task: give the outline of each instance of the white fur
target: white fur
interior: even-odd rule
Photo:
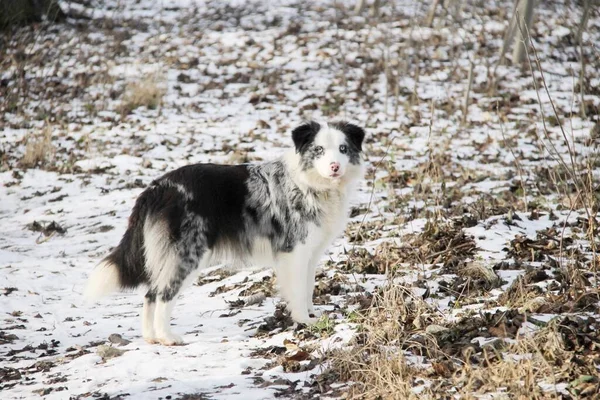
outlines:
[[[182,344],[183,340],[180,336],[173,333],[170,326],[171,315],[177,299],[176,297],[165,303],[159,296],[154,303],[149,303],[145,298],[142,316],[142,326],[143,336],[146,341],[150,343],[159,343],[170,346]],[[215,262],[214,254],[207,252],[202,258],[197,269],[192,273],[187,276],[182,285],[180,292],[187,287],[196,279],[202,270],[208,268],[211,264]],[[174,265],[168,263],[173,261],[159,259],[153,261],[163,265],[163,269],[168,269],[174,273],[175,269]],[[170,253],[167,258],[173,257]],[[169,281],[162,281],[166,284]],[[150,263],[150,258],[147,262]],[[175,256],[177,261],[179,259]]]
[[[182,338],[171,331],[170,326],[170,321],[173,308],[175,304],[175,300],[167,302],[157,299],[154,316],[154,328],[157,342],[168,346],[182,344],[183,342]]]
[[[168,239],[169,235],[168,227],[165,222],[146,219],[144,226],[144,249],[146,260],[146,270],[151,274],[151,282],[156,282],[160,284],[152,289],[162,290],[172,279],[177,272],[177,266],[180,260],[175,248],[171,246]],[[142,330],[144,339],[150,343],[160,343],[166,345],[175,345],[183,343],[180,337],[172,333],[170,326],[170,320],[175,301],[164,302],[158,298],[155,304],[150,304],[145,298],[142,314]]]
[[[150,343],[156,343],[156,338],[154,326],[154,318],[156,305],[154,302],[150,302],[145,297],[143,306],[142,317],[142,335],[145,340]]]
[[[314,166],[316,170],[322,177],[328,178],[332,175],[331,164],[334,163],[338,163],[340,168],[337,172],[341,178],[347,170],[349,163],[348,157],[340,152],[339,147],[346,144],[346,137],[344,133],[336,129],[330,127],[325,123],[322,128],[317,134],[314,141],[315,145],[324,147],[324,153],[320,158],[315,161]]]
[[[297,246],[291,254],[282,255],[277,261],[275,268],[282,296],[287,301],[293,320],[309,324],[314,323],[316,319],[310,317],[308,313],[315,314],[312,298],[314,290],[316,266],[326,248],[344,231],[348,217],[350,196],[355,189],[358,181],[364,174],[363,164],[357,166],[349,163],[347,157],[339,152],[339,146],[345,142],[344,134],[334,129],[327,128],[318,133],[315,139],[315,143],[324,147],[325,152],[321,163],[317,162],[314,169],[303,171],[300,166],[300,156],[293,151],[289,152],[283,157],[292,177],[301,190],[306,191],[310,189],[320,191],[317,201],[323,210],[323,220],[320,226],[311,225],[306,243]],[[337,161],[340,165],[340,177],[331,178],[329,164]]]
[[[120,286],[119,274],[117,266],[108,261],[104,261],[97,265],[88,279],[84,293],[84,297],[89,301],[94,301],[109,293],[119,290]]]
[[[172,279],[177,270],[177,265],[179,262],[179,258],[174,247],[169,244],[169,232],[168,227],[165,222],[161,221],[154,222],[150,219],[146,219],[144,226],[144,249],[146,260],[146,270],[151,274],[151,282],[159,282],[167,285]],[[155,289],[162,289],[162,286]]]

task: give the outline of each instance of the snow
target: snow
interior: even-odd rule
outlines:
[[[332,5],[352,7],[355,2],[241,1],[160,0],[67,3],[69,8],[92,19],[88,31],[61,25],[64,34],[58,66],[36,65],[25,71],[30,82],[49,76],[72,90],[59,98],[36,98],[25,104],[22,113],[5,111],[0,130],[0,283],[0,332],[17,335],[18,339],[0,345],[0,368],[24,368],[42,360],[57,364],[47,371],[36,371],[2,389],[2,399],[36,398],[38,389],[55,388],[44,399],[90,398],[93,393],[141,399],[200,393],[219,399],[272,399],[289,384],[272,384],[288,378],[307,397],[314,378],[327,364],[299,373],[288,372],[272,358],[250,353],[299,338],[293,328],[260,334],[257,328],[273,315],[280,298],[269,295],[263,303],[231,310],[228,301],[239,300],[241,291],[270,277],[271,271],[255,270],[213,276],[183,292],[174,312],[173,330],[183,335],[186,346],[166,347],[147,344],[141,338],[141,293],[120,293],[93,304],[83,303],[81,293],[91,269],[121,238],[134,202],[144,186],[170,169],[196,162],[235,162],[246,154],[252,162],[280,156],[291,144],[289,131],[305,118],[348,119],[367,127],[366,159],[378,172],[361,185],[353,204],[367,211],[352,218],[353,223],[381,221],[380,237],[359,244],[340,237],[321,261],[327,283],[338,273],[347,278],[344,290],[360,285],[371,294],[387,283],[385,275],[341,272],[335,264],[346,260],[351,249],[364,248],[373,254],[382,242],[401,247],[407,234],[420,234],[430,222],[452,222],[451,218],[437,217],[457,204],[443,204],[455,194],[462,197],[453,220],[478,213],[483,198],[483,217],[462,230],[477,243],[473,259],[491,268],[500,262],[515,263],[508,255],[509,243],[519,235],[532,239],[542,230],[564,226],[566,235],[580,234],[572,226],[585,214],[558,206],[562,193],[513,194],[522,167],[528,191],[542,182],[540,167],[554,168],[558,165],[541,124],[539,97],[546,117],[553,115],[550,98],[555,102],[571,147],[581,156],[594,156],[596,148],[584,144],[595,121],[578,117],[579,98],[572,88],[580,63],[560,60],[576,55],[571,46],[554,55],[556,43],[567,41],[573,16],[563,16],[549,31],[543,18],[536,26],[536,42],[550,93],[532,88],[530,75],[515,66],[498,66],[499,94],[488,96],[489,67],[496,61],[479,59],[481,40],[496,53],[507,23],[494,14],[473,18],[464,10],[459,28],[437,18],[433,28],[418,26],[426,5],[407,1],[397,2],[393,21],[372,25],[366,15],[340,19]],[[396,280],[420,298],[428,290],[435,296],[426,299],[449,324],[465,316],[509,310],[489,304],[507,290],[525,269],[495,269],[503,283],[464,307],[454,305],[457,295],[438,293],[440,279],[456,279],[439,264],[399,263]],[[347,296],[333,295],[318,309],[331,317],[334,332],[301,341],[315,360],[328,351],[349,345],[358,326],[343,319],[356,305],[346,306]],[[22,159],[28,136],[47,125],[41,114],[64,119],[53,125],[52,140],[57,149],[55,166],[47,170],[2,163]],[[156,111],[140,108],[121,118],[122,91],[131,83],[148,77],[167,91]],[[95,352],[114,332],[131,341],[122,356],[105,361]],[[384,70],[376,70],[385,54],[390,54],[401,94],[385,98],[387,87]],[[461,125],[465,81],[471,59],[475,61],[474,86],[466,126]],[[34,232],[29,226],[35,221],[44,226],[54,221],[67,230],[65,234]],[[560,129],[549,125],[547,133],[563,157],[568,153]],[[512,208],[520,200],[541,204],[542,215],[533,219],[524,207]],[[381,181],[393,172],[409,172],[407,184],[391,184]],[[38,348],[7,356],[10,351],[55,342],[56,355]],[[12,64],[0,73],[11,89],[17,69]],[[47,51],[42,40],[25,49],[30,56]],[[435,165],[447,155],[439,176],[426,172],[428,163]],[[417,368],[429,365],[426,357],[406,356]],[[116,23],[114,32],[97,28],[103,19]],[[549,322],[556,314],[534,314],[536,321]],[[599,106],[599,95],[587,93],[584,100]],[[510,212],[489,212],[494,206],[512,206]],[[419,383],[413,392],[424,392],[431,382]],[[590,29],[583,37],[597,41],[598,33]],[[509,105],[507,94],[518,94],[518,101]],[[554,15],[554,10],[541,7],[542,16]],[[397,120],[392,117],[396,100],[400,104]],[[240,285],[214,295],[218,287]],[[93,78],[78,84],[78,73]],[[592,75],[589,86],[597,88],[599,80]],[[590,243],[582,239],[573,245],[585,248]],[[65,382],[47,383],[54,377],[65,377]],[[263,386],[255,382],[259,377],[271,383]],[[121,45],[125,50],[119,56],[112,53]],[[572,262],[566,254],[555,261]],[[540,381],[545,391],[556,387]],[[524,335],[536,329],[527,323]]]

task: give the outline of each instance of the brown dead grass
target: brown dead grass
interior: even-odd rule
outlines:
[[[539,385],[542,383],[548,385],[563,383],[567,384],[567,390],[578,398],[597,398],[599,386],[597,377],[595,377],[593,364],[581,363],[581,360],[589,357],[588,350],[571,340],[569,336],[576,331],[568,318],[554,320],[530,336],[523,338],[517,338],[517,342],[509,346],[503,355],[496,351],[483,351],[482,356],[483,362],[478,366],[466,363],[452,378],[452,385],[459,389],[457,393],[463,398],[473,398],[475,394],[504,393],[502,398],[519,399],[542,399],[571,398],[551,389],[546,391]]]
[[[139,81],[128,84],[125,90],[121,104],[118,110],[122,116],[126,116],[139,107],[145,106],[147,108],[151,110],[157,109],[161,105],[163,97],[166,91],[160,84],[160,78],[156,75],[149,75]]]
[[[357,319],[361,326],[353,347],[341,350],[332,355],[332,371],[342,380],[356,382],[350,389],[350,398],[416,399],[421,398],[410,390],[415,386],[415,378],[418,374],[417,370],[408,363],[400,348],[421,345],[412,341],[413,333],[427,325],[436,322],[438,317],[435,311],[421,299],[412,295],[410,291],[402,286],[390,283],[373,297],[371,306]]]
[[[460,225],[449,221],[441,221],[433,219],[427,222],[423,231],[417,234],[408,234],[403,237],[403,246],[405,257],[402,261],[407,263],[424,264],[436,264],[443,263],[445,267],[452,269],[459,265],[474,254],[476,250],[476,244],[474,238],[465,234]]]
[[[46,126],[41,132],[33,133],[26,138],[25,147],[26,145],[25,152],[19,163],[20,167],[24,168],[45,167],[53,159],[56,149],[52,142],[52,131],[50,126]]]
[[[507,321],[505,313],[498,313],[497,318],[467,318],[456,324],[444,323],[441,314],[406,288],[389,283],[373,298],[372,306],[362,312],[357,320],[360,326],[352,346],[330,354],[331,367],[326,373],[340,381],[351,382],[348,398],[365,399],[448,399],[452,398],[475,399],[482,395],[490,395],[503,399],[547,399],[570,398],[549,387],[560,383],[576,398],[596,398],[600,383],[594,372],[594,366],[600,359],[595,349],[600,349],[600,344],[595,321],[586,321],[582,319],[558,318],[540,328],[532,334],[519,334],[509,323],[528,316],[513,312]],[[488,333],[511,329],[514,341],[507,341],[501,337],[495,338]],[[481,346],[472,344],[471,337],[477,337],[486,332],[491,341]],[[411,362],[411,356],[424,356],[424,365],[418,366]]]

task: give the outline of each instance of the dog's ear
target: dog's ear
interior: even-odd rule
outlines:
[[[297,154],[303,151],[307,145],[311,143],[316,135],[320,129],[320,125],[313,121],[311,121],[306,123],[299,126],[292,131],[292,136]]]
[[[365,131],[360,127],[356,125],[349,123],[343,123],[339,125],[341,125],[341,129],[344,133],[350,142],[354,147],[360,151],[362,151],[362,145],[365,135]]]

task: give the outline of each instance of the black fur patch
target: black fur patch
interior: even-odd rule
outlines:
[[[361,128],[353,124],[343,121],[338,122],[330,123],[330,126],[344,133],[346,137],[346,142],[348,146],[348,153],[351,164],[358,165],[360,162],[360,152],[362,152],[362,145],[365,135],[365,131]]]
[[[248,192],[245,182],[249,175],[247,165],[236,165],[196,164],[183,167],[165,175],[159,182],[167,185],[172,183],[180,185],[191,198],[186,202],[183,193],[179,193],[180,200],[176,202],[179,213],[172,213],[168,219],[172,231],[176,240],[181,238],[180,230],[182,226],[184,216],[192,213],[202,218],[207,236],[207,243],[210,248],[214,247],[218,240],[237,240],[238,232],[243,223],[242,212],[244,208],[244,201]],[[184,200],[183,204],[178,202]]]
[[[319,131],[321,127],[317,122],[311,121],[299,126],[292,131],[292,136],[295,147],[297,153],[304,153],[313,142],[315,137]]]

